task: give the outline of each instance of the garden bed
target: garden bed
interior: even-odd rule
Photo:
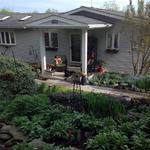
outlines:
[[[122,74],[114,72],[109,72],[102,74],[98,73],[94,74],[89,80],[89,83],[92,85],[102,86],[107,87],[119,89],[124,89],[132,91],[140,92],[145,93],[150,93],[150,76],[135,76],[124,74]]]
[[[149,101],[140,100],[131,100],[133,101],[122,100],[120,102],[114,98],[106,95],[100,94],[88,93],[78,94],[77,93],[73,99],[72,94],[64,93],[60,92],[60,89],[55,88],[48,91],[52,94],[50,94],[48,99],[47,95],[43,94],[30,96],[26,95],[17,97],[14,101],[7,103],[3,102],[0,109],[1,109],[0,117],[2,121],[8,124],[14,125],[23,132],[27,139],[26,143],[18,145],[18,147],[25,147],[31,150],[31,145],[27,143],[36,139],[40,139],[46,144],[47,142],[49,149],[43,149],[46,150],[51,150],[52,148],[50,144],[54,144],[53,149],[68,150],[72,150],[72,148],[61,148],[71,146],[78,150],[97,150],[105,148],[107,150],[113,149],[115,150],[122,149],[124,150],[129,149],[133,149],[146,150],[150,149],[150,106]],[[46,92],[47,94],[47,91],[41,88],[39,91]],[[16,147],[15,145],[15,150],[19,150]],[[0,131],[1,134],[1,128]]]

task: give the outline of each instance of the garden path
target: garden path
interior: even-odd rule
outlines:
[[[89,92],[101,93],[106,94],[112,95],[118,97],[134,98],[137,99],[149,99],[150,101],[150,94],[146,93],[137,92],[126,90],[118,89],[103,87],[96,86],[90,85],[82,85],[81,88],[82,86],[82,91]],[[60,86],[68,88],[73,89],[73,85],[72,83],[67,81],[57,80],[52,79],[42,80],[36,79],[35,81],[40,84],[40,83],[44,83],[50,86]]]

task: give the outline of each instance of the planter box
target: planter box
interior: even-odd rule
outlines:
[[[119,49],[106,49],[106,53],[115,54],[119,52]]]

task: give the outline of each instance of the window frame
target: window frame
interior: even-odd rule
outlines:
[[[15,32],[11,31],[0,31],[0,46],[12,46],[16,45],[16,39]],[[11,33],[12,35],[13,33],[14,43],[12,43]],[[9,44],[7,41],[6,34],[8,34]],[[2,33],[4,34],[4,40],[3,42]]]
[[[46,50],[58,50],[59,44],[58,36],[58,32],[48,32],[44,32],[44,38],[45,46]],[[52,44],[53,46],[52,35],[53,33],[56,34],[57,34],[57,47],[53,47]],[[49,43],[49,46],[46,46],[45,34],[47,34],[48,33],[49,42],[48,40]]]
[[[119,50],[120,46],[120,33],[117,33],[113,32],[113,33],[111,32],[107,32],[106,35],[106,51],[107,49],[118,50]],[[111,41],[111,46],[109,49],[108,45],[108,35],[111,35],[112,40]],[[115,36],[118,35],[117,43],[118,47],[114,47],[115,43]]]

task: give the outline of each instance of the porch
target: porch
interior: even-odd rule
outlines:
[[[88,67],[88,52],[94,50],[97,58],[97,54],[99,50],[98,47],[98,42],[100,41],[96,40],[91,42],[90,38],[96,39],[95,33],[102,31],[107,28],[111,27],[111,24],[106,23],[99,20],[93,19],[87,17],[81,16],[76,16],[72,15],[71,17],[66,15],[61,16],[63,15],[56,16],[58,15],[53,15],[48,18],[29,24],[27,26],[39,28],[38,29],[40,33],[40,59],[41,63],[42,75],[47,69],[47,64],[53,64],[55,55],[65,55],[67,59],[68,66],[80,66],[81,73],[85,75],[87,75],[88,70],[87,65]],[[105,32],[103,33],[104,35],[102,36],[105,36]]]

